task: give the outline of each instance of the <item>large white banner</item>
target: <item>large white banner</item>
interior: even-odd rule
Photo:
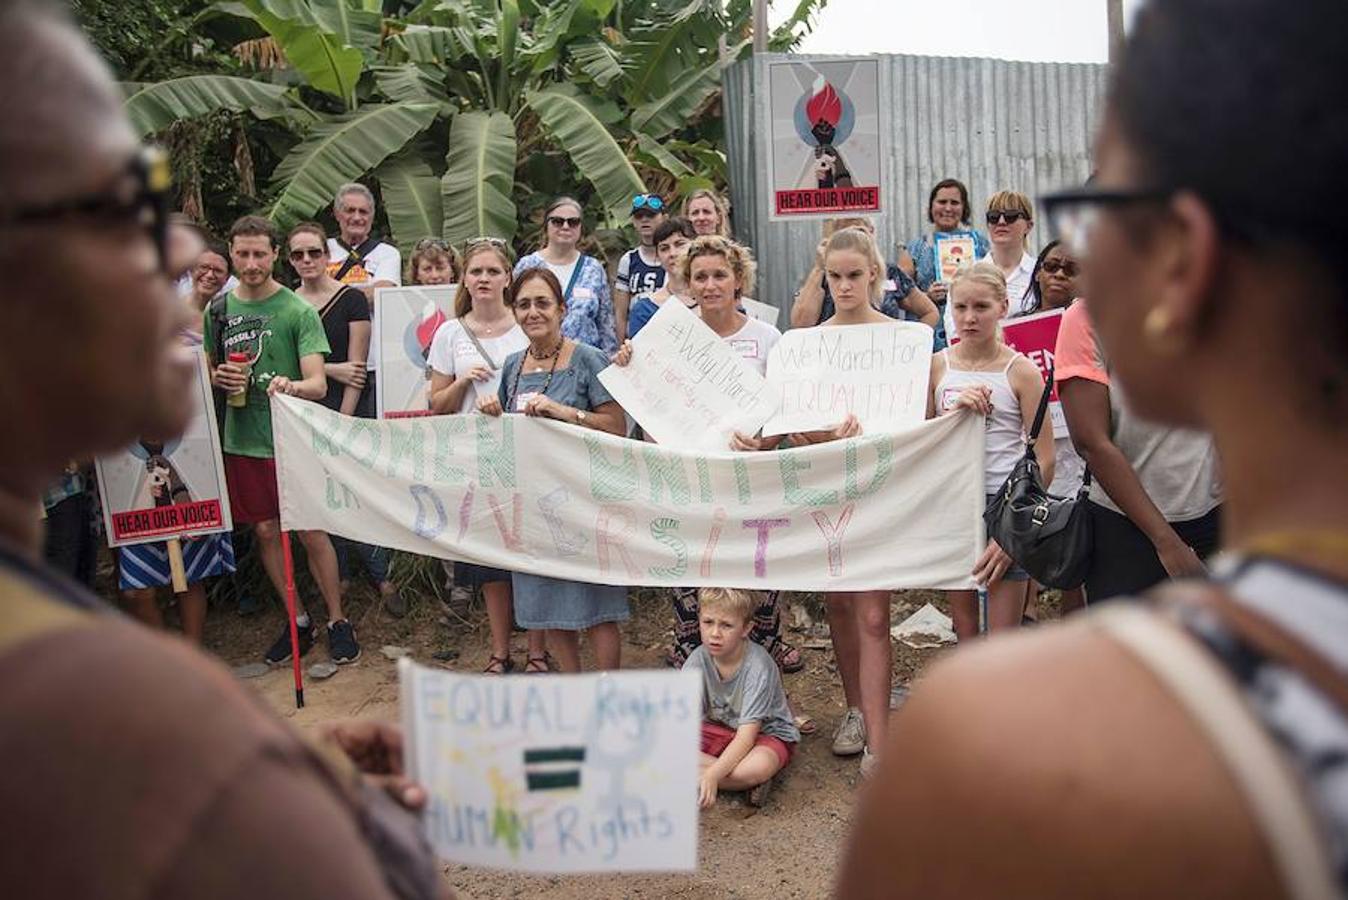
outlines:
[[[678,451],[557,422],[521,416],[452,415],[396,420],[368,420],[341,416],[315,403],[278,395],[272,405],[282,524],[287,529],[314,529],[404,551],[591,583],[839,590],[971,587],[970,573],[982,543],[984,421],[966,413],[948,415],[900,433],[864,435],[852,440],[783,451],[752,453]]]
[[[409,774],[428,789],[429,798],[423,821],[428,838],[440,857],[459,863],[531,872],[664,871],[695,869],[698,837],[697,790],[702,683],[695,672],[629,671],[563,676],[468,676],[422,667],[404,658],[398,665]]]
[[[99,457],[95,463],[108,544],[113,547],[231,531],[232,524],[213,400],[205,354],[198,349],[194,372],[193,415],[183,435],[166,441],[140,440],[121,452]]]
[[[429,380],[426,360],[431,341],[440,324],[454,317],[453,304],[457,285],[442,286],[407,286],[376,289],[374,341],[371,354],[377,373],[375,388],[377,415],[381,418],[429,415]]]
[[[933,340],[931,328],[923,324],[894,322],[867,325],[827,326],[791,330],[785,333],[768,358],[767,379],[778,392],[778,411],[764,426],[765,436],[830,428],[839,424],[849,412],[857,416],[865,432],[895,431],[912,427],[925,419]]]
[[[598,378],[628,414],[661,445],[679,449],[712,451],[728,449],[733,431],[754,435],[772,413],[774,401],[764,378],[695,314],[681,303],[664,303],[632,341],[633,357],[627,367],[609,366]]]

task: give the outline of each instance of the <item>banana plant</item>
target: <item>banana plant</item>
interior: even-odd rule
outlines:
[[[208,41],[213,23],[228,22],[231,36],[244,31],[270,47],[265,58],[280,60],[279,68],[240,74],[207,74],[127,86],[127,111],[142,133],[153,134],[182,121],[226,111],[281,122],[293,139],[270,174],[265,210],[281,228],[319,213],[342,183],[370,177],[378,184],[394,240],[403,247],[434,233],[456,243],[476,235],[515,238],[518,225],[538,212],[544,190],[578,194],[593,226],[614,228],[624,221],[629,199],[652,183],[679,191],[724,180],[724,155],[717,150],[715,113],[723,68],[746,51],[751,0],[422,0],[413,4],[378,0],[232,0],[213,5],[191,24]],[[787,49],[808,29],[810,18],[827,0],[796,0],[793,16],[772,37],[774,49]]]

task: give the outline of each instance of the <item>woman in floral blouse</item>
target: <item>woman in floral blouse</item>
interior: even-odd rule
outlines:
[[[566,313],[561,332],[565,337],[594,347],[610,355],[616,352],[619,344],[613,303],[606,271],[601,261],[580,252],[577,246],[582,236],[582,211],[579,203],[571,197],[564,196],[552,201],[545,213],[545,243],[540,250],[521,259],[514,268],[515,277],[530,269],[546,267],[556,276],[563,289]]]

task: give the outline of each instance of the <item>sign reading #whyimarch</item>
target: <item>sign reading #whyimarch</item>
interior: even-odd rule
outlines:
[[[271,401],[283,528],[313,529],[405,551],[589,583],[837,590],[971,587],[970,574],[981,546],[984,423],[980,417],[954,413],[907,430],[790,450],[753,453],[679,451],[525,415],[457,415],[391,420],[350,419],[307,401],[278,396]]]
[[[630,671],[537,678],[526,676],[467,676],[419,666],[405,658],[398,664],[408,774],[426,787],[430,796],[422,822],[430,842],[440,857],[460,863],[531,872],[662,871],[695,869],[698,836],[697,791],[701,679],[693,672]]]

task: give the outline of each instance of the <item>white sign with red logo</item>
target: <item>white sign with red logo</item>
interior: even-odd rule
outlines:
[[[1054,364],[1054,351],[1062,318],[1063,309],[1057,309],[1005,320],[1001,323],[1005,342],[1010,346],[1030,358],[1039,368],[1042,376],[1046,379]],[[1051,395],[1050,414],[1055,434],[1066,436],[1067,430],[1056,385]]]
[[[377,368],[376,387],[376,405],[378,418],[394,418],[429,415],[429,373],[427,357],[432,339],[440,325],[454,317],[453,308],[457,285],[440,286],[409,286],[380,288],[376,290],[374,312],[377,322],[374,332],[378,339],[371,352],[372,368]]]
[[[215,413],[205,355],[199,350],[192,389],[193,415],[185,431],[176,439],[161,441],[142,440],[121,452],[98,458],[95,463],[108,545],[113,547],[200,536],[233,530]]]
[[[885,180],[885,130],[882,125],[890,107],[881,81],[879,57],[802,58],[782,55],[767,62],[767,99],[762,127],[767,137],[767,160],[769,215],[774,221],[853,214],[876,215],[890,202],[890,192]]]

